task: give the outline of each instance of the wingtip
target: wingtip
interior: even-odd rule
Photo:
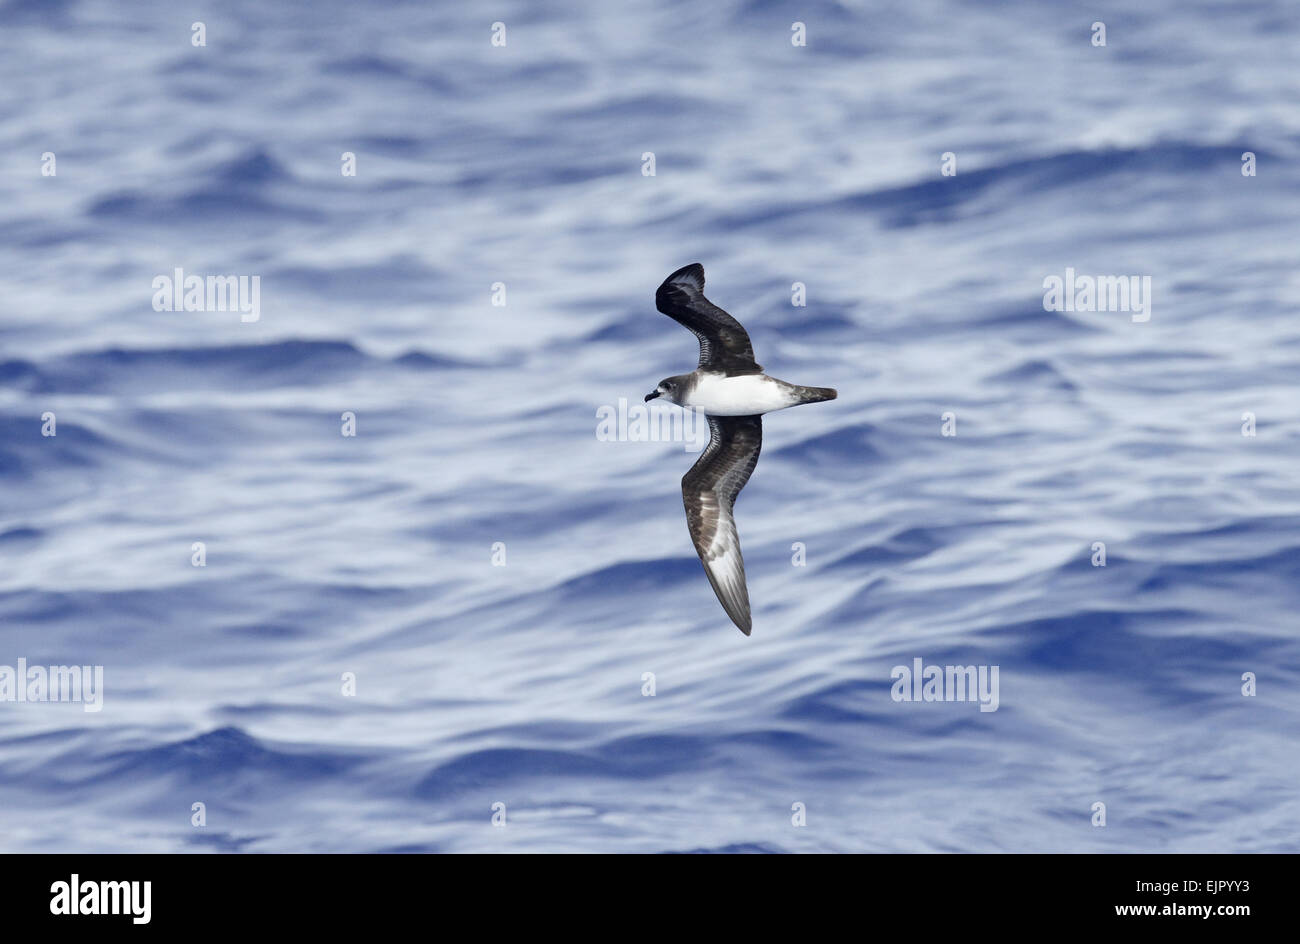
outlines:
[[[731,598],[724,599],[720,596],[719,598],[723,605],[724,609],[737,627],[744,635],[749,636],[752,630],[752,618],[746,593],[743,603]]]
[[[750,636],[752,628],[752,618],[747,590],[744,581],[743,560],[741,563],[739,573],[739,582],[721,581],[705,561],[701,558],[706,574],[718,600],[726,614],[744,635]]]
[[[696,291],[702,291],[705,283],[704,269],[701,263],[696,262],[679,268],[665,278],[659,289],[659,294],[674,288],[674,284],[687,280],[692,283]]]

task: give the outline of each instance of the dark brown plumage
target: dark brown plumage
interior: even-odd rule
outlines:
[[[742,554],[733,515],[734,501],[756,467],[762,444],[762,421],[760,415],[735,417],[715,416],[708,417],[711,433],[710,443],[682,480],[682,491],[689,532],[713,589],[728,615],[747,636],[752,627]]]

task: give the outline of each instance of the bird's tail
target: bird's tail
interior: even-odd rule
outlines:
[[[837,391],[833,388],[798,386],[796,389],[800,404],[818,402],[837,399]]]

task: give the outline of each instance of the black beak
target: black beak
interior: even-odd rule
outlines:
[[[644,401],[648,402],[653,399],[658,398],[661,394],[657,391],[653,391],[645,396]]]

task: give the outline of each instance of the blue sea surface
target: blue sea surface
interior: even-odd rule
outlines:
[[[0,701],[0,850],[14,852],[1227,852],[1300,851],[1300,264],[1300,6],[1290,2],[839,3],[828,0],[533,4],[0,1],[0,664],[103,666],[103,704]],[[710,298],[746,324],[760,364],[787,381],[839,388],[839,399],[767,416],[762,460],[736,506],[755,624],[746,639],[718,606],[687,536],[678,480],[696,458],[688,444],[599,437],[597,415],[696,365],[695,339],[654,309],[653,291],[670,271],[703,262]],[[895,701],[892,672],[922,663],[999,667],[999,704]],[[1076,274],[1151,277],[1149,321],[1122,311],[1045,311],[1044,279]],[[176,271],[260,278],[260,312],[155,310],[153,280]]]

